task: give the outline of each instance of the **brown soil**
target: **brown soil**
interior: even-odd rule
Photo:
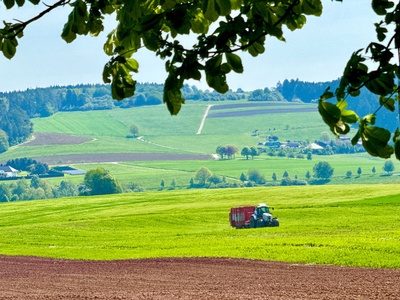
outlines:
[[[120,261],[75,261],[48,259],[32,257],[16,257],[0,256],[0,299],[272,299],[383,299],[387,300],[400,299],[400,269],[375,269],[306,265],[237,259],[211,259],[207,258],[132,260]]]
[[[140,161],[157,161],[170,160],[174,161],[185,160],[210,160],[212,155],[202,154],[186,154],[164,153],[98,153],[96,154],[76,154],[60,155],[37,157],[32,157],[37,161],[51,165],[61,164],[65,164],[94,163],[117,162]]]
[[[296,113],[317,112],[317,108],[313,108],[308,107],[304,108],[281,108],[265,110],[259,109],[254,110],[232,111],[215,112],[215,113],[211,111],[210,114],[208,114],[207,118],[218,118],[237,117],[241,117],[257,115],[268,114],[294,113]]]
[[[78,144],[79,144],[93,140],[91,138],[76,136],[66,134],[52,133],[44,133],[36,132],[33,134],[33,138],[29,141],[21,145],[22,146],[32,146],[55,145]]]

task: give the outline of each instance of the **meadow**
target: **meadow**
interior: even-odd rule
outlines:
[[[46,118],[34,119],[34,132],[68,134],[92,139],[88,142],[80,144],[72,144],[33,146],[26,145],[13,147],[5,153],[0,154],[0,161],[5,161],[11,158],[77,154],[146,153],[213,154],[219,145],[236,145],[240,151],[245,146],[255,146],[260,142],[265,142],[267,135],[277,135],[281,141],[292,140],[312,141],[320,139],[328,130],[317,111],[309,112],[266,114],[247,116],[246,112],[250,109],[255,110],[258,106],[246,107],[247,101],[228,101],[216,102],[188,101],[178,116],[170,116],[164,105],[100,111],[76,112],[61,112]],[[92,164],[82,164],[75,161],[74,167],[85,170],[101,167],[109,170],[121,184],[126,185],[132,182],[141,186],[148,190],[156,190],[160,188],[160,181],[164,181],[167,188],[174,179],[177,188],[186,188],[198,169],[204,166],[219,176],[225,176],[228,182],[238,182],[241,173],[247,174],[249,170],[259,170],[265,177],[267,181],[272,181],[272,174],[275,173],[279,181],[286,170],[292,179],[304,180],[307,170],[311,173],[314,165],[320,161],[328,161],[335,170],[330,184],[385,183],[398,183],[400,179],[396,172],[393,176],[388,176],[382,169],[385,160],[371,157],[365,154],[321,156],[314,155],[312,160],[271,157],[262,154],[253,160],[247,160],[237,154],[234,160],[214,161],[144,161]],[[209,105],[215,105],[218,109],[210,111],[210,115],[216,112],[231,112],[240,113],[237,117],[207,118],[201,134],[197,134],[203,115]],[[63,178],[48,179],[53,184],[59,184],[60,180],[68,180],[78,183],[83,182],[83,176],[67,176]],[[270,103],[268,107],[260,105],[259,110],[266,111],[290,107],[292,104]],[[128,138],[130,134],[129,129],[132,124],[138,126],[143,141],[132,138]],[[316,109],[315,104],[293,104],[294,108]],[[362,176],[357,176],[357,168],[362,168]],[[346,177],[347,170],[352,172],[351,178]],[[259,135],[252,135],[257,128]],[[61,159],[58,164],[67,164]],[[239,103],[243,106],[231,106]],[[374,167],[377,173],[371,172]]]
[[[91,197],[81,197],[4,203],[0,203],[0,254],[37,256],[58,258],[104,260],[167,257],[224,257],[282,261],[311,264],[328,264],[346,266],[400,268],[400,207],[399,194],[393,185],[345,185],[341,186],[321,186],[204,190],[187,190],[137,193]],[[273,212],[280,220],[280,228],[235,229],[230,227],[228,215],[230,207],[254,203],[265,202],[275,208]]]

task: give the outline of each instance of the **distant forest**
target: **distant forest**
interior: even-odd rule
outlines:
[[[152,83],[137,83],[135,96],[121,101],[116,101],[111,98],[110,86],[102,84],[92,85],[58,86],[0,93],[0,153],[7,151],[8,147],[22,142],[29,138],[33,130],[31,118],[42,117],[47,117],[59,111],[72,111],[105,110],[116,108],[128,108],[149,105],[158,105],[162,103],[163,85]],[[185,99],[196,101],[214,101],[237,100],[245,99],[249,101],[281,101],[310,103],[315,102],[329,85],[333,92],[339,84],[339,80],[315,83],[296,80],[286,80],[281,83],[279,82],[275,88],[267,88],[250,91],[244,91],[240,88],[235,91],[230,90],[224,94],[220,94],[214,91],[201,90],[194,86],[185,85],[182,90]],[[360,116],[373,112],[378,106],[377,97],[365,90],[357,99],[347,99],[349,103],[349,109],[355,109]],[[387,124],[392,123],[394,127],[397,123],[395,117],[383,109],[379,113],[383,115],[378,119]]]

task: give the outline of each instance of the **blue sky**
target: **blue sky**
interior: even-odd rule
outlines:
[[[345,0],[341,3],[335,1],[325,0],[322,17],[308,17],[306,25],[300,30],[286,33],[286,42],[284,43],[272,38],[267,38],[266,52],[255,59],[246,54],[242,55],[245,71],[240,75],[228,75],[228,85],[234,90],[240,88],[247,90],[275,86],[277,82],[286,79],[298,79],[306,81],[327,81],[335,79],[340,76],[347,61],[353,51],[366,47],[375,37],[373,23],[378,21],[371,8],[370,0]],[[102,75],[103,66],[108,60],[102,49],[106,34],[96,37],[79,37],[74,43],[66,44],[60,37],[63,26],[67,18],[68,9],[60,9],[59,11],[47,16],[33,24],[25,31],[25,35],[20,41],[16,56],[11,61],[0,56],[0,91],[23,90],[29,88],[86,83],[102,83]],[[134,78],[140,82],[150,82],[163,83],[165,79],[164,63],[152,53],[143,52],[136,55],[140,65],[139,73]],[[26,20],[35,14],[29,2],[27,8],[14,9],[7,12],[1,2],[0,10],[2,19],[9,20],[13,18]],[[204,80],[200,82],[188,82],[204,89],[207,88]],[[105,30],[108,34],[112,27]]]

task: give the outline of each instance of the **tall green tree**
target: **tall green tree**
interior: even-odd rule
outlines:
[[[98,168],[88,171],[85,175],[84,180],[84,184],[86,188],[85,190],[85,194],[94,195],[111,194],[122,193],[122,188],[113,176],[109,172],[109,171],[102,168]]]
[[[194,178],[197,182],[198,180],[199,185],[204,186],[207,180],[212,176],[212,172],[206,167],[200,167],[197,171]]]
[[[314,165],[313,169],[314,173],[314,177],[321,179],[330,179],[332,176],[334,172],[334,170],[331,165],[327,162],[318,162],[318,163]]]
[[[244,182],[247,181],[247,176],[242,172],[239,178],[240,180],[240,181]]]
[[[11,191],[8,185],[1,183],[0,186],[0,202],[9,202],[11,198]]]
[[[139,135],[139,130],[138,126],[137,126],[133,124],[130,127],[130,133],[131,133],[133,137],[138,137]]]
[[[258,170],[249,170],[248,175],[248,180],[253,182],[257,184],[265,184],[266,182],[265,176]]]
[[[0,153],[6,152],[8,149],[9,148],[8,137],[5,131],[4,131],[0,129]]]
[[[250,154],[251,156],[251,151],[250,147],[246,147],[248,146],[244,147],[241,151],[241,155],[246,157],[246,159],[247,161]]]
[[[220,159],[224,159],[224,156],[227,155],[227,150],[226,146],[218,146],[216,149],[216,153],[222,158]]]
[[[392,161],[388,160],[387,162],[386,160],[383,166],[383,170],[388,173],[388,175],[392,173],[395,169],[394,163]]]
[[[250,149],[250,154],[252,158],[253,160],[254,158],[254,156],[258,156],[260,154],[258,149],[255,147],[253,145]]]

